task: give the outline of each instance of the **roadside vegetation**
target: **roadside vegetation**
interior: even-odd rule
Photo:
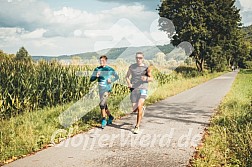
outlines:
[[[192,166],[196,167],[215,166],[226,166],[224,167],[233,166],[248,166],[246,167],[252,166],[252,70],[241,70],[236,79],[230,91],[222,102],[217,111],[214,117],[212,118],[210,127],[208,129],[205,133],[205,138],[198,148],[192,161]]]

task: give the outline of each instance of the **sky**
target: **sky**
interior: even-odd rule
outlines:
[[[7,53],[16,53],[20,47],[24,46],[32,56],[48,56],[69,55],[79,53],[95,51],[107,48],[130,46],[161,45],[169,43],[169,40],[164,32],[159,31],[157,21],[158,17],[158,12],[156,9],[160,3],[160,0],[0,0],[1,7],[0,14],[0,49]],[[240,0],[236,2],[236,6],[241,10],[242,22],[245,26],[252,24],[252,0]]]

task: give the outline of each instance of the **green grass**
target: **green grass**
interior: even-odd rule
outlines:
[[[197,152],[194,159],[192,165],[196,167],[215,166],[219,166],[234,167],[242,166],[252,167],[252,70],[242,70],[238,75],[233,85],[231,91],[227,95],[220,105],[216,114],[211,120],[211,124],[205,136],[206,136],[202,145]]]
[[[47,147],[48,144],[50,144],[52,134],[59,129],[63,129],[58,120],[60,113],[64,111],[74,103],[70,103],[65,105],[42,109],[35,112],[25,112],[15,117],[11,117],[9,120],[5,120],[1,121],[0,132],[0,149],[1,153],[0,158],[0,164],[8,162],[14,160],[23,156],[30,153],[35,152],[43,148]],[[163,85],[158,88],[149,98],[145,104],[151,104],[168,97],[179,93],[183,91],[220,75],[222,73],[214,73],[201,76],[194,78],[186,79],[180,76],[178,79],[171,82]],[[100,112],[98,106],[92,111],[90,112],[78,122],[71,126],[71,136],[88,130],[93,127],[99,124],[100,116]],[[112,97],[109,105],[113,115],[117,118],[119,118],[125,114],[121,110],[120,112],[118,106],[123,96]],[[67,133],[65,134],[58,134],[53,142],[58,143],[65,138],[69,137]],[[69,128],[65,130],[69,132]]]

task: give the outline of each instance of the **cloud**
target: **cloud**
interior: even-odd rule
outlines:
[[[97,1],[106,2],[116,3],[123,4],[128,4],[133,5],[140,4],[144,5],[147,10],[155,11],[160,3],[160,1],[158,0],[99,0]]]
[[[131,38],[135,40],[139,45],[143,45],[147,42],[140,39],[139,32],[126,25],[120,24],[122,25],[113,26],[121,19],[129,20],[134,25],[149,38],[152,37],[149,31],[151,23],[158,17],[157,12],[146,10],[145,6],[141,4],[129,3],[115,7],[109,10],[96,11],[92,13],[84,10],[77,9],[70,7],[53,8],[43,2],[36,0],[8,0],[1,2],[2,9],[0,12],[0,44],[1,48],[7,51],[16,52],[21,46],[25,46],[31,55],[54,55],[78,53],[94,50],[94,43],[97,41],[107,39],[112,37],[91,36],[93,34],[88,34],[86,30],[104,30],[113,28],[113,36],[120,38],[119,37],[126,32],[132,36]],[[160,36],[157,32],[151,34],[156,37]],[[102,34],[106,36],[107,34]]]
[[[235,3],[235,5],[238,9],[243,10],[243,8],[239,0],[236,0]]]
[[[109,27],[120,19],[125,18],[132,20],[132,22],[139,23],[139,27],[145,28],[147,24],[151,23],[146,21],[152,18],[154,19],[155,13],[145,10],[144,6],[136,5],[138,6],[128,6],[124,5],[107,10],[101,11],[97,13],[88,13],[87,11],[75,9],[70,7],[63,7],[58,10],[54,10],[44,3],[38,1],[32,0],[27,0],[17,1],[18,0],[10,2],[6,1],[3,2],[3,10],[0,11],[0,27],[18,27],[23,28],[27,31],[34,31],[38,29],[45,29],[44,36],[45,37],[64,36],[62,37],[76,36],[76,30],[83,31],[87,29],[101,29],[105,27]]]
[[[33,30],[37,28],[35,27],[41,26],[46,24],[46,22],[44,22],[44,12],[48,7],[45,3],[31,0],[15,0],[11,1],[3,0],[5,1],[1,1],[0,20],[0,26],[3,27],[21,27],[26,29],[27,30]]]
[[[252,1],[250,0],[239,0],[240,3],[242,7],[242,10],[246,10],[244,11],[248,10],[252,10]]]
[[[242,12],[241,13],[242,17],[242,21],[244,24],[244,26],[247,26],[252,25],[252,11],[244,11]]]
[[[250,0],[237,0],[235,4],[240,10],[240,14],[242,18],[242,23],[246,26],[248,26],[252,24],[252,1]]]

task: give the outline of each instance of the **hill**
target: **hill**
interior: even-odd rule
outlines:
[[[32,56],[33,60],[38,60],[42,59],[49,60],[55,59],[60,60],[68,60],[73,58],[74,57],[79,57],[84,60],[87,60],[93,58],[91,57],[95,57],[98,58],[99,56],[104,54],[108,56],[109,59],[115,59],[120,58],[130,60],[128,59],[133,60],[136,52],[140,51],[144,53],[146,59],[151,59],[160,51],[166,54],[170,53],[174,48],[174,46],[170,44],[169,45],[165,45],[161,46],[161,45],[155,46],[151,46],[131,47],[124,47],[118,48],[104,49],[97,52],[90,52],[75,54],[71,55],[67,55],[55,56],[54,57],[50,56]]]
[[[245,39],[251,42],[252,44],[252,25],[246,27],[242,27],[242,29],[245,34]]]

